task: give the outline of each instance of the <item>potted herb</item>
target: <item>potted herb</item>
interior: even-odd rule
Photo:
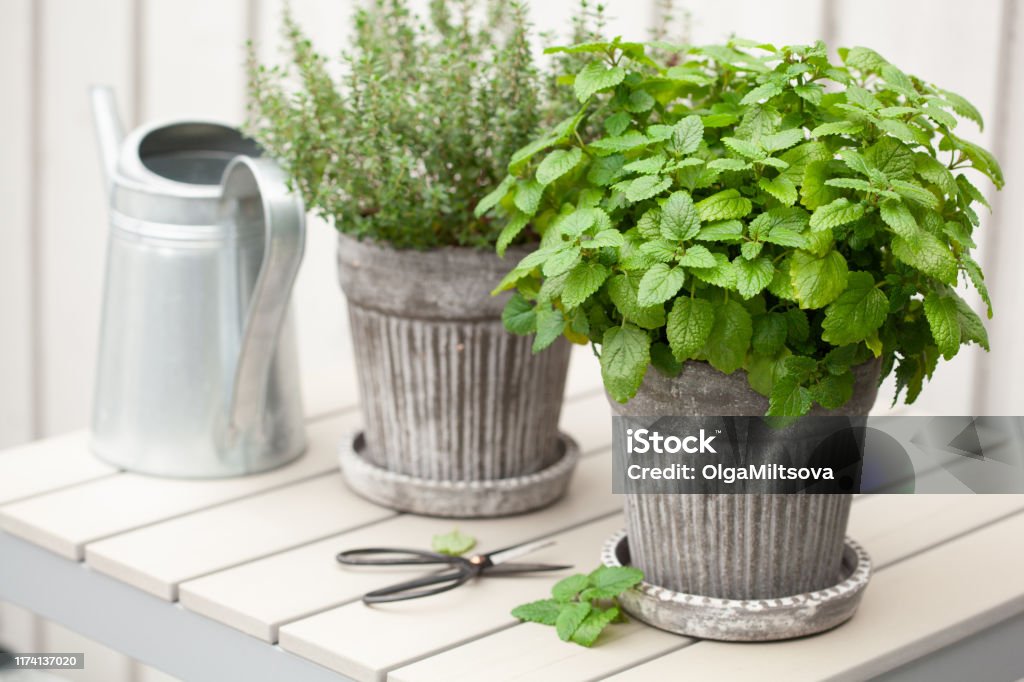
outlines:
[[[518,262],[497,289],[515,292],[506,305],[505,324],[513,333],[534,335],[540,347],[562,336],[598,347],[605,386],[617,415],[867,415],[881,379],[894,371],[898,389],[913,403],[941,359],[951,359],[965,342],[989,346],[983,322],[954,289],[961,281],[971,283],[990,306],[981,270],[971,256],[977,205],[986,201],[963,171],[971,167],[1000,187],[1003,178],[992,154],[953,133],[960,116],[982,124],[978,110],[959,96],[906,74],[869,48],[840,49],[841,63],[832,63],[823,44],[782,48],[739,41],[699,48],[656,46],[669,61],[655,62],[646,46],[617,40],[556,49],[591,58],[570,80],[581,107],[570,123],[541,137],[512,156],[508,194],[493,211],[507,218],[504,242],[525,225],[542,235],[541,248]],[[731,599],[773,598],[829,587],[838,573],[851,499],[849,495],[647,495],[627,495],[626,510],[632,560],[653,583],[679,592]],[[540,197],[526,205],[514,199],[529,186]]]
[[[339,80],[289,16],[285,21],[290,63],[283,67],[251,66],[250,128],[255,138],[281,163],[308,206],[333,223],[339,232],[338,265],[341,285],[347,296],[366,430],[342,448],[343,471],[349,483],[365,496],[398,509],[432,514],[464,516],[512,513],[549,503],[561,494],[576,461],[575,444],[557,431],[570,345],[562,342],[534,356],[529,339],[510,338],[502,329],[503,301],[488,295],[506,268],[493,252],[501,227],[490,218],[474,216],[474,210],[504,177],[504,159],[534,135],[545,112],[539,94],[544,84],[532,60],[525,9],[521,4],[487,0],[485,16],[474,21],[467,3],[431,2],[428,21],[415,16],[406,0],[377,0],[356,14],[352,50],[343,55]],[[516,244],[532,241],[525,232]],[[520,256],[530,247],[514,246]]]

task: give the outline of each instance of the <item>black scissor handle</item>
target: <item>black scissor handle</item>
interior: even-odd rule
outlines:
[[[368,592],[362,597],[362,601],[367,604],[381,603],[410,600],[434,595],[454,589],[462,585],[479,573],[479,569],[463,563],[451,571],[406,581]]]
[[[467,561],[461,558],[422,550],[386,548],[359,548],[340,552],[335,556],[338,562],[347,565],[366,565],[377,566],[400,565],[423,565],[436,564],[459,565]]]

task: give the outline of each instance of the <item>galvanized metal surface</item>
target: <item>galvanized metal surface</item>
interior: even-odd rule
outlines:
[[[840,625],[854,615],[871,576],[871,562],[866,552],[855,542],[848,539],[841,551],[841,562],[826,584],[819,589],[768,599],[721,599],[677,591],[645,581],[622,595],[619,600],[628,613],[653,626],[679,634],[707,639],[734,641],[765,641],[787,639],[820,633]],[[631,565],[631,545],[624,530],[608,539],[602,554],[602,563],[609,566]]]
[[[146,126],[119,143],[120,129],[109,90],[93,92],[97,126],[111,193],[111,224],[92,433],[93,449],[100,457],[120,467],[137,472],[178,477],[219,477],[255,473],[287,463],[306,449],[293,330],[288,315],[291,288],[301,262],[305,232],[302,204],[288,193],[283,174],[272,161],[237,155],[258,150],[234,129],[212,122],[181,122]]]
[[[396,250],[341,234],[338,253],[339,277],[347,298],[365,419],[366,459],[381,468],[418,479],[441,481],[487,481],[519,477],[544,470],[560,458],[558,426],[570,348],[563,339],[539,355],[531,351],[532,338],[511,335],[502,327],[501,312],[508,296],[492,297],[489,293],[514,261],[515,253],[503,260],[489,252],[465,248],[444,248],[424,252]]]
[[[373,464],[366,458],[363,433],[344,438],[339,448],[339,459],[343,477],[354,491],[372,501],[397,510],[433,516],[461,518],[501,517],[537,510],[557,501],[564,493],[580,456],[578,445],[571,437],[561,433],[555,462],[540,471],[513,477],[484,480],[453,480],[420,478],[391,471]]]

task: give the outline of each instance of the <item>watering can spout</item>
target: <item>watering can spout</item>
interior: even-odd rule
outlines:
[[[119,152],[124,136],[122,124],[118,114],[113,90],[107,86],[92,86],[90,90],[90,99],[101,160],[106,182],[109,188],[113,180],[116,170]]]

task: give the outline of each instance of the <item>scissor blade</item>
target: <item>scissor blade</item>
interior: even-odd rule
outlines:
[[[501,565],[491,567],[485,570],[487,575],[496,575],[535,572],[543,572],[565,570],[573,567],[570,565],[558,565],[538,563],[506,563]]]
[[[511,547],[488,554],[487,557],[492,565],[496,565],[504,563],[508,561],[556,544],[554,540],[546,539]]]

